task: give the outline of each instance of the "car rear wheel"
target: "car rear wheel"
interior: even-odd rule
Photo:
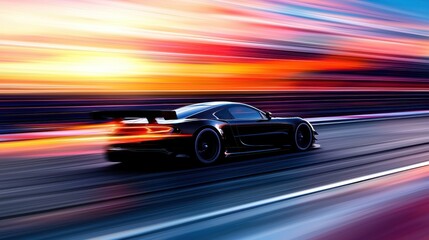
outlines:
[[[300,123],[297,127],[295,132],[294,141],[294,145],[295,149],[299,151],[303,151],[307,150],[312,146],[313,142],[313,134],[311,129],[309,125],[305,123]]]
[[[210,128],[205,128],[196,134],[194,145],[194,156],[198,163],[205,165],[213,164],[218,161],[223,157],[222,148],[223,150],[222,142],[218,133],[214,130]]]

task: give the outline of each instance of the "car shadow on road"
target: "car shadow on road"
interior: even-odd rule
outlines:
[[[223,169],[233,168],[239,166],[258,164],[268,161],[284,161],[285,159],[289,159],[297,154],[301,155],[306,153],[287,150],[282,150],[284,151],[252,154],[230,157],[216,164],[210,165],[206,165],[196,164],[196,161],[189,158],[158,159],[146,159],[143,161],[140,159],[136,159],[121,163],[116,163],[109,165],[107,170],[116,173],[133,173],[137,174],[152,173],[164,173],[186,171],[205,171],[209,172]]]
[[[108,170],[119,173],[148,173],[167,172],[171,172],[176,171],[194,169],[199,167],[195,165],[189,160],[184,160],[180,159],[180,160],[175,159],[163,160],[161,161],[157,159],[153,159],[144,162],[140,162],[134,161],[135,162],[115,163],[108,166]]]

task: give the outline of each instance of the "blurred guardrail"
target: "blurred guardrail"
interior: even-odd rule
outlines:
[[[234,101],[247,103],[268,111],[273,112],[275,116],[291,116],[314,117],[391,112],[421,110],[429,110],[429,92],[355,92],[342,91],[306,92],[298,92],[288,91],[290,92],[220,93],[187,93],[173,94],[169,93],[129,95],[0,95],[0,133],[7,133],[29,131],[33,130],[31,126],[44,124],[53,127],[79,122],[91,122],[88,112],[102,110],[129,109],[173,109],[184,105],[206,101]]]

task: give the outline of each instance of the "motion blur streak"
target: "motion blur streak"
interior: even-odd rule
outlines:
[[[399,168],[385,171],[369,175],[334,183],[314,188],[288,194],[271,198],[245,204],[238,206],[207,213],[186,218],[175,220],[157,225],[146,226],[139,228],[129,230],[108,235],[101,236],[93,239],[93,240],[112,239],[123,239],[147,234],[156,231],[160,231],[168,228],[175,227],[185,224],[189,224],[193,222],[206,220],[207,219],[219,217],[228,214],[232,214],[236,212],[248,210],[257,207],[261,207],[269,204],[273,204],[280,201],[284,201],[289,199],[303,196],[337,188],[364,181],[370,180],[381,177],[414,169],[429,166],[429,161],[424,162]]]
[[[27,133],[36,131],[40,132],[55,130],[50,134],[55,135],[58,131],[71,129],[83,131],[91,131],[87,129],[82,129],[83,125],[91,128],[93,121],[89,112],[108,110],[121,110],[174,109],[189,104],[208,101],[218,101],[218,100],[243,102],[271,112],[277,117],[299,116],[304,117],[333,117],[340,115],[382,114],[374,117],[382,117],[384,113],[416,111],[424,111],[428,110],[429,92],[421,91],[342,91],[288,91],[266,92],[238,92],[220,93],[182,92],[135,94],[113,95],[78,95],[74,94],[62,95],[0,95],[0,133],[25,133],[25,135],[1,136],[0,139],[22,139],[29,134],[38,135],[42,133]],[[80,135],[78,131],[73,134]]]
[[[4,139],[0,142],[0,156],[5,157],[16,156],[16,150],[21,149],[19,158],[26,158],[40,156],[48,157],[59,156],[63,156],[75,154],[92,153],[102,153],[105,145],[117,142],[122,143],[142,142],[152,140],[170,138],[177,138],[190,137],[184,134],[176,134],[165,131],[165,128],[161,128],[153,132],[143,133],[138,132],[124,135],[111,135],[113,125],[108,124],[103,126],[105,128],[96,128],[86,132],[69,130],[60,131],[56,131],[54,135],[49,132],[45,132],[22,134],[11,134],[8,140]],[[92,151],[85,151],[81,148],[73,151],[65,151],[65,149],[80,147],[78,146],[92,147]],[[42,156],[40,152],[44,152]],[[169,130],[172,128],[166,128]]]
[[[283,196],[297,196],[261,206],[146,233],[146,239],[309,239],[316,240],[347,239],[428,239],[429,193],[428,167],[410,170],[410,166],[423,166],[429,159],[429,13],[429,1],[422,0],[154,0],[0,0],[0,239],[88,239],[166,224],[178,219],[189,219]],[[242,102],[273,113],[274,117],[303,117],[319,123],[315,126],[321,148],[307,152],[292,152],[231,158],[229,162],[203,168],[191,167],[189,159],[181,158],[166,162],[150,157],[138,159],[150,166],[132,168],[106,161],[103,153],[108,144],[115,141],[130,142],[173,137],[180,130],[161,127],[130,129],[131,135],[114,132],[118,124],[90,118],[93,111],[142,110],[172,110],[187,105],[208,101],[227,101]],[[329,190],[319,187],[334,186],[351,179],[363,181]],[[393,169],[406,171],[370,180],[367,176],[377,176]],[[300,197],[296,193],[305,193],[309,190],[322,189]]]
[[[13,1],[1,0],[0,5],[0,21],[2,32],[0,43],[0,89],[2,93],[103,93],[192,90],[196,91],[255,90],[328,90],[339,87],[350,89],[428,89],[427,80],[429,45],[429,19],[422,9],[428,9],[428,5],[421,0],[416,4],[405,1],[355,1],[333,0],[329,1],[313,0],[282,1],[244,0],[237,1],[181,0],[172,2],[158,1],[97,1]],[[332,78],[338,82],[331,83]]]
[[[425,167],[401,174],[366,182],[360,185],[353,185],[336,190],[323,192],[313,195],[304,196],[297,199],[254,209],[234,217],[225,216],[175,229],[163,234],[151,234],[152,238],[174,236],[178,239],[192,239],[204,232],[216,233],[224,239],[235,239],[239,238],[250,239],[306,239],[321,240],[342,239],[346,240],[369,239],[427,239],[429,232],[426,228],[429,198],[427,196],[429,189],[427,184],[429,168]],[[186,231],[193,228],[202,230],[190,233]],[[341,199],[341,202],[332,201],[332,199]],[[227,227],[228,226],[240,226],[239,228]]]
[[[365,236],[370,232],[378,237],[388,233],[394,219],[398,220],[396,229],[401,228],[403,232],[393,231],[400,236],[422,233],[426,231],[428,209],[424,207],[428,200],[428,167],[393,174],[389,177],[381,177],[379,173],[391,173],[392,169],[403,170],[426,164],[429,158],[429,139],[428,116],[404,119],[357,122],[316,126],[322,148],[312,151],[248,157],[244,159],[232,159],[229,163],[203,168],[180,167],[181,159],[176,164],[149,168],[124,168],[117,164],[107,162],[101,154],[89,152],[99,149],[99,145],[82,144],[71,146],[59,156],[45,157],[41,154],[51,154],[52,149],[38,150],[39,156],[32,155],[22,159],[21,150],[0,159],[0,238],[13,239],[31,238],[36,239],[87,239],[170,222],[176,219],[182,219],[262,201],[280,196],[289,196],[323,186],[334,186],[351,179],[363,180],[371,176],[379,176],[378,180],[367,181],[270,204],[146,234],[144,239],[190,239],[213,238],[234,239],[241,238],[272,239],[359,239],[352,236]],[[403,224],[403,216],[414,216],[406,220],[412,225]],[[144,159],[153,162],[157,159]],[[427,239],[423,237],[409,239]],[[376,222],[377,229],[372,229]]]

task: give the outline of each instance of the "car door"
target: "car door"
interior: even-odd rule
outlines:
[[[261,111],[247,106],[231,106],[217,113],[232,126],[239,141],[243,145],[247,147],[272,147],[282,145],[287,142],[288,131],[282,123],[274,121],[265,117]]]

